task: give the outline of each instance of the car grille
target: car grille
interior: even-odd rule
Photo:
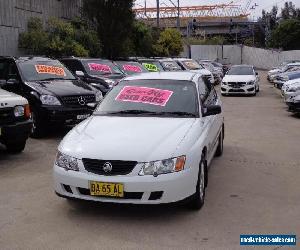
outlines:
[[[14,122],[15,119],[13,111],[13,108],[0,108],[0,124],[6,124]]]
[[[96,95],[77,95],[75,96],[67,96],[61,97],[62,100],[64,105],[69,106],[73,106],[71,107],[78,106],[84,106],[89,103],[92,103],[96,101],[95,96]]]
[[[133,170],[137,163],[136,161],[123,161],[111,160],[113,161],[105,160],[85,159],[83,159],[83,163],[86,170],[89,172],[100,175],[112,176],[113,175],[126,175],[130,173]],[[113,168],[109,171],[104,171],[103,167],[105,163],[110,163],[112,167]]]
[[[232,93],[237,93],[246,92],[242,89],[230,89],[229,92]]]
[[[238,88],[243,87],[247,84],[244,82],[228,82],[228,86],[235,88]]]

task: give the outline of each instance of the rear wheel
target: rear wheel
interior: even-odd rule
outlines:
[[[201,209],[204,204],[205,196],[206,181],[205,181],[207,178],[207,173],[206,168],[204,155],[202,155],[202,158],[200,163],[198,177],[196,189],[196,193],[193,195],[192,200],[191,200],[189,205],[192,209],[199,210]]]

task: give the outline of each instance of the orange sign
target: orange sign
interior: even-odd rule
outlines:
[[[45,65],[35,65],[36,70],[38,74],[47,74],[61,76],[66,76],[66,74],[63,68],[61,67]]]

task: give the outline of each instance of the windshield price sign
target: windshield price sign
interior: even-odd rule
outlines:
[[[36,72],[39,74],[47,74],[61,76],[66,76],[66,74],[63,68],[61,67],[45,65],[35,65]]]
[[[142,103],[161,106],[165,106],[169,100],[173,93],[173,91],[145,87],[129,86],[125,86],[118,95],[115,100],[129,102]]]
[[[144,63],[142,64],[148,71],[153,72],[158,72],[159,70],[157,66],[153,64],[148,63]]]
[[[142,69],[139,67],[135,65],[123,65],[123,67],[124,71],[135,72],[139,73],[142,72]]]
[[[88,65],[91,71],[99,71],[107,73],[111,73],[112,72],[110,66],[103,64],[93,63],[89,63]]]

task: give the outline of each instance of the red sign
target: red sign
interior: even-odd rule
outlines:
[[[93,63],[89,63],[88,65],[91,71],[99,71],[107,73],[111,73],[112,72],[110,66],[103,64]]]
[[[129,102],[142,103],[161,106],[165,106],[169,100],[173,93],[173,91],[145,87],[129,86],[125,86],[118,95],[115,100],[120,101]]]
[[[139,73],[143,71],[142,70],[139,66],[133,65],[123,65],[124,72],[125,71],[127,71]]]

